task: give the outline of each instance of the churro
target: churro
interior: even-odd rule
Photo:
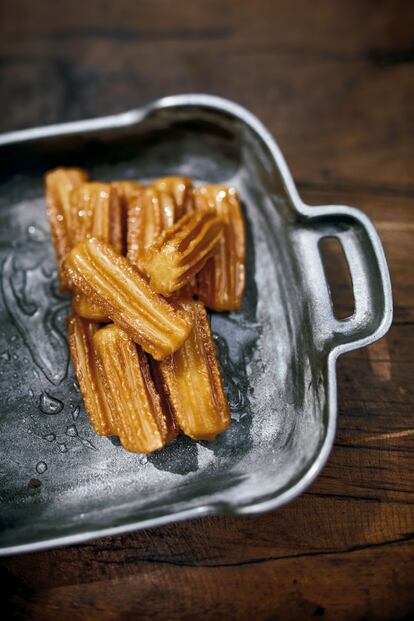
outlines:
[[[120,254],[122,249],[121,205],[117,191],[111,184],[92,182],[81,184],[71,192],[71,235],[72,247],[86,239],[93,236],[104,242],[112,245],[116,252]],[[89,319],[101,322],[109,321],[102,313],[97,306],[81,293],[75,292],[73,308],[76,313]]]
[[[168,302],[154,292],[145,280],[127,258],[117,255],[111,247],[93,237],[75,246],[65,261],[65,267],[72,283],[93,302],[115,323],[126,331],[131,338],[156,359],[161,359],[179,348],[187,338],[192,326],[191,316],[180,307]]]
[[[155,387],[147,358],[143,350],[132,341],[124,331],[114,325],[110,325],[96,332],[93,340],[96,351],[99,374],[114,416],[115,433],[119,436],[121,443],[127,450],[136,452],[149,453],[163,447],[176,434],[176,428],[170,424],[162,409],[160,397]]]
[[[224,186],[204,186],[196,189],[194,193],[195,206],[197,210],[209,209],[224,219],[224,231],[214,254],[207,262],[197,277],[199,299],[210,309],[218,311],[224,311],[239,310],[245,285],[245,239],[243,219],[237,194],[234,188],[228,188]]]
[[[168,296],[188,283],[198,273],[213,254],[223,232],[224,220],[220,217],[215,215],[212,210],[189,213],[181,218],[173,227],[163,232],[147,251],[139,262],[139,266],[147,275],[154,290],[164,295]]]
[[[59,283],[61,291],[67,291],[70,287],[63,269],[63,262],[71,248],[71,237],[70,233],[71,225],[71,193],[74,188],[87,181],[88,175],[84,170],[77,168],[57,168],[45,174],[46,200],[48,217],[55,250]]]
[[[192,190],[191,180],[181,177],[164,177],[156,180],[149,186],[144,189],[130,201],[127,216],[127,255],[131,262],[138,266],[142,257],[147,249],[154,243],[162,232],[172,227],[179,218],[193,209]]]
[[[158,191],[164,197],[168,196],[172,198],[174,203],[174,207],[176,211],[175,218],[177,220],[185,214],[193,211],[193,198],[192,191],[193,187],[191,179],[186,177],[172,176],[155,179],[152,183],[152,187]]]
[[[141,184],[135,181],[120,180],[111,182],[112,187],[114,187],[118,194],[121,206],[121,218],[122,240],[122,250],[121,254],[125,255],[127,252],[127,228],[128,212],[129,206],[133,199],[139,195],[143,188]]]
[[[230,411],[224,392],[216,355],[215,347],[212,341],[211,332],[205,308],[200,302],[189,301],[182,303],[184,309],[192,316],[194,325],[189,337],[181,348],[172,355],[157,363],[163,386],[178,424],[184,433],[192,438],[210,440],[227,429],[230,423]]]
[[[115,433],[115,429],[111,412],[96,364],[96,354],[93,342],[93,338],[99,328],[98,324],[77,316],[73,316],[68,321],[68,333],[71,356],[76,375],[86,409],[95,432],[99,435],[107,435]]]

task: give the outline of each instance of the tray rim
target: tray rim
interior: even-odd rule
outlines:
[[[379,267],[384,304],[383,316],[376,330],[368,336],[333,346],[327,356],[327,377],[326,381],[328,418],[325,437],[309,468],[294,485],[266,500],[257,500],[241,506],[230,502],[221,501],[202,504],[196,507],[152,517],[118,526],[100,529],[0,548],[0,557],[10,555],[33,552],[58,547],[77,544],[101,537],[120,535],[125,533],[214,514],[252,515],[276,509],[296,498],[311,484],[321,471],[327,460],[334,442],[337,416],[337,397],[336,360],[342,354],[371,344],[386,334],[392,324],[393,310],[391,285],[388,267],[380,239],[371,220],[359,209],[346,206],[335,206],[335,214],[350,217],[362,224],[375,252]],[[329,216],[328,205],[310,206],[302,201],[280,148],[271,134],[258,118],[241,105],[222,97],[199,93],[166,96],[141,107],[123,113],[91,119],[43,126],[0,134],[0,147],[33,140],[79,133],[132,126],[142,122],[152,112],[160,109],[185,107],[208,108],[229,114],[247,125],[266,145],[282,177],[286,192],[295,210],[305,217]]]

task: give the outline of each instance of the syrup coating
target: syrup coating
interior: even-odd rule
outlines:
[[[116,433],[112,413],[106,397],[106,392],[100,378],[96,362],[97,358],[93,338],[99,328],[98,324],[75,315],[68,320],[68,336],[72,361],[84,403],[94,430],[99,435],[108,435]]]
[[[80,185],[71,192],[71,231],[72,247],[78,243],[92,236],[106,243],[111,244],[117,253],[122,253],[122,238],[121,203],[117,191],[112,185],[106,183],[91,182]],[[80,292],[75,292],[73,303],[73,308],[76,313],[86,318],[100,322],[108,322],[108,318],[103,315],[99,308]]]
[[[68,291],[70,287],[63,269],[63,263],[67,255],[71,248],[72,243],[70,231],[71,229],[71,205],[70,201],[72,190],[88,180],[88,176],[87,172],[79,168],[63,168],[61,167],[47,172],[44,177],[46,192],[47,213],[56,256],[59,284],[61,291]]]
[[[121,218],[122,240],[122,250],[121,254],[126,255],[127,251],[127,229],[128,211],[131,201],[138,196],[139,196],[144,186],[136,181],[119,180],[121,181],[113,181],[111,184],[113,188],[117,191],[121,206]]]
[[[110,325],[96,332],[93,339],[97,357],[97,364],[103,385],[114,416],[115,434],[119,436],[121,443],[127,450],[135,452],[149,453],[161,448],[176,435],[176,428],[170,424],[162,409],[161,399],[156,389],[151,374],[147,357],[143,350],[132,341],[124,331],[114,325]]]
[[[211,209],[186,214],[171,228],[163,232],[147,251],[139,262],[139,268],[145,272],[149,278],[150,283],[154,290],[166,296],[170,296],[173,292],[183,287],[202,269],[208,259],[213,255],[223,233],[224,219],[216,215]]]
[[[157,239],[162,232],[170,228],[186,213],[193,210],[192,184],[190,180],[183,177],[165,177],[156,180],[149,186],[144,189],[130,201],[128,210],[127,233],[127,255],[131,262],[138,266],[141,259],[145,252]]]
[[[65,268],[73,285],[83,293],[101,309],[103,313],[126,332],[131,338],[156,359],[161,359],[179,348],[188,336],[192,326],[191,316],[179,306],[169,302],[154,292],[149,285],[127,258],[120,256],[108,245],[101,242],[95,238],[91,238],[75,246],[65,261]]]
[[[224,311],[239,310],[245,286],[245,263],[246,247],[244,225],[238,197],[234,188],[213,185],[197,188],[194,192],[195,205],[197,210],[211,210],[225,220],[224,231],[214,254],[207,262],[197,277],[199,299],[210,309],[218,311]]]
[[[192,315],[194,325],[189,337],[180,349],[157,364],[163,386],[178,425],[184,433],[194,439],[199,439],[211,440],[227,429],[230,423],[230,411],[224,392],[214,344],[212,340],[210,327],[206,311],[202,303],[195,301],[182,302],[183,308]]]

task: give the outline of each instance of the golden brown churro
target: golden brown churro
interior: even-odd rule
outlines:
[[[121,206],[127,210],[130,200],[138,196],[143,188],[142,184],[135,181],[121,180],[119,181],[112,181],[111,183],[112,187],[116,190],[118,195],[121,202]]]
[[[157,179],[152,182],[152,187],[157,190],[161,196],[165,197],[169,196],[173,200],[174,208],[176,212],[175,216],[175,220],[177,220],[185,214],[193,211],[192,180],[186,177],[180,177],[171,176],[167,177],[162,177]],[[164,204],[168,204],[166,200]]]
[[[166,417],[163,412],[160,397],[156,390],[150,371],[148,360],[142,349],[133,342],[124,331],[113,325],[111,325],[96,332],[93,340],[96,350],[98,368],[103,385],[115,419],[115,432],[119,437],[123,446],[130,451],[149,453],[163,447],[175,434],[175,427],[170,426]]]
[[[111,184],[92,182],[81,184],[71,192],[71,231],[72,247],[83,240],[93,236],[104,242],[112,245],[117,253],[121,254],[122,248],[121,207],[117,191]],[[82,294],[75,292],[73,308],[77,314],[95,321],[104,322],[108,321],[99,308]]]
[[[155,293],[133,265],[126,258],[116,254],[110,246],[100,242],[94,237],[76,246],[70,253],[64,264],[73,285],[79,289],[134,340],[156,359],[161,359],[179,348],[187,338],[192,326],[191,316],[179,306],[171,304]]]
[[[50,227],[55,250],[60,289],[65,292],[70,288],[62,267],[63,262],[71,248],[71,238],[70,234],[71,224],[71,205],[70,200],[72,190],[88,180],[88,173],[78,168],[57,168],[45,174],[46,198],[47,210]]]
[[[212,210],[189,213],[181,218],[173,227],[163,232],[148,250],[139,262],[139,266],[147,275],[154,290],[166,296],[170,296],[173,292],[187,284],[200,270],[214,252],[223,232],[224,220],[220,217],[216,216]]]
[[[230,423],[230,413],[228,404],[224,393],[214,345],[212,341],[211,333],[206,311],[200,302],[192,301],[182,303],[184,309],[192,315],[194,325],[189,337],[178,351],[157,364],[162,382],[178,424],[184,433],[193,438],[210,440],[227,429]]]
[[[151,187],[147,187],[141,192],[140,196],[135,197],[130,203],[127,215],[127,257],[133,263],[138,266],[139,262],[145,251],[159,236],[163,230],[172,226],[174,222],[175,214],[174,207],[170,198],[168,198],[168,205],[166,209],[164,204],[157,191]]]
[[[121,254],[125,255],[127,252],[127,229],[128,211],[131,201],[139,195],[143,188],[143,187],[140,183],[133,181],[128,181],[113,181],[111,184],[113,188],[117,191],[121,205],[121,218],[122,240],[122,250]]]
[[[220,311],[239,310],[245,285],[245,237],[243,219],[237,194],[234,188],[228,188],[224,186],[203,186],[194,191],[195,207],[199,210],[211,209],[215,213],[223,217],[225,222],[224,231],[214,254],[199,273],[197,278],[199,299],[210,309]]]
[[[190,180],[182,177],[167,177],[155,180],[150,186],[146,188],[129,203],[127,230],[127,256],[137,267],[144,253],[156,240],[163,231],[171,228],[180,217],[193,208],[192,193],[192,185]]]
[[[94,182],[89,182],[81,185],[72,191],[71,198],[71,228],[72,246],[90,237],[95,237],[104,242],[112,245],[117,253],[121,254],[122,246],[121,215],[120,200],[116,189],[109,184]]]
[[[99,325],[77,316],[73,316],[68,321],[68,335],[71,355],[77,378],[86,409],[95,432],[99,435],[109,435],[115,433],[113,419],[102,383],[96,365],[96,354],[93,342],[93,337],[99,329]]]

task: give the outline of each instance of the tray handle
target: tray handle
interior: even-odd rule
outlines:
[[[389,273],[381,242],[373,224],[365,214],[355,208],[340,206],[325,206],[323,207],[307,207],[307,220],[305,228],[313,233],[310,237],[314,243],[306,244],[308,256],[305,261],[306,279],[311,291],[311,305],[315,314],[320,338],[331,349],[338,347],[346,351],[367,345],[378,339],[386,333],[392,321],[392,295]],[[319,243],[323,237],[335,237],[342,246],[351,276],[355,306],[353,315],[344,319],[338,319],[334,316],[332,300],[323,265]]]

